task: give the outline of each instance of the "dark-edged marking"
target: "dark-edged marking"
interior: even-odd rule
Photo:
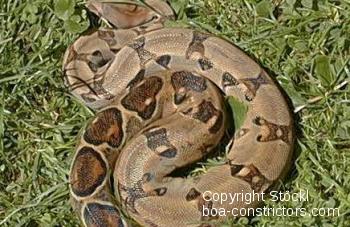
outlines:
[[[254,191],[261,191],[261,190],[264,185],[265,184],[269,182],[260,172],[254,165],[249,165],[244,167],[249,169],[249,173],[244,176],[240,177],[242,179],[249,183]]]
[[[86,81],[80,80],[78,81],[82,81],[76,84],[75,83],[75,87],[71,87],[72,90],[85,86],[89,88],[90,91],[84,94],[81,94],[81,96],[85,102],[89,103],[97,100],[97,98],[101,100],[102,99],[106,100],[110,100],[116,97],[107,91],[105,89],[103,86],[103,77],[102,75],[102,79],[96,80],[95,78],[92,84],[92,86],[87,83]]]
[[[171,59],[171,56],[169,55],[163,55],[161,56],[156,59],[157,64],[158,64],[164,67],[164,68],[168,68],[168,65]]]
[[[88,65],[92,72],[96,73],[98,70],[100,68],[104,66],[109,62],[112,60],[110,59],[105,59],[101,51],[97,50],[91,54],[91,58],[88,62]]]
[[[206,155],[211,151],[213,151],[211,150],[215,147],[214,144],[212,144],[208,143],[210,144],[205,144],[201,145],[199,149],[204,157]]]
[[[67,72],[71,70],[77,71],[74,67],[70,69],[64,68],[65,81],[68,87],[73,91],[82,87],[85,87],[89,89],[89,91],[85,93],[80,95],[83,100],[88,103],[96,101],[98,99],[105,99],[109,100],[115,97],[110,93],[104,89],[103,85],[105,74],[105,72],[101,72],[97,73],[95,72],[93,79],[86,80],[82,79],[79,75],[76,75],[76,71],[73,75],[68,75]],[[104,59],[101,52],[97,51],[98,52],[94,52],[96,58],[91,54],[81,54],[75,55],[76,59],[75,60],[83,61],[89,66],[92,71],[97,71],[100,66],[106,63],[110,62],[110,59]],[[70,84],[68,77],[75,81]],[[93,61],[97,61],[94,64]],[[70,56],[67,57],[70,58]]]
[[[194,188],[191,188],[189,192],[187,194],[185,198],[187,202],[188,201],[196,200],[201,194],[199,191]]]
[[[127,84],[127,88],[132,88],[141,82],[144,78],[145,73],[145,69],[141,69],[131,81]]]
[[[74,47],[74,45],[70,45],[72,46],[69,46],[68,51],[68,55],[65,63],[65,67],[67,65],[71,62],[77,59],[78,58],[78,54]]]
[[[145,37],[139,37],[138,39],[134,40],[135,41],[128,45],[128,46],[137,51],[138,50],[144,48],[145,42]]]
[[[235,134],[235,139],[238,139],[246,135],[249,131],[249,129],[245,128],[240,128]]]
[[[212,102],[204,100],[198,105],[198,111],[192,114],[191,114],[193,118],[198,120],[204,123],[207,123],[211,118],[216,117],[215,123],[209,128],[209,132],[212,133],[216,133],[219,131],[223,124],[223,113],[219,110],[216,109],[212,103]]]
[[[82,94],[81,96],[84,101],[84,102],[89,103],[95,102],[97,99],[91,96],[95,95],[92,93],[88,93],[90,94]]]
[[[110,50],[112,51],[115,56],[121,49],[122,48],[120,48],[111,48]]]
[[[123,107],[131,111],[137,112],[138,116],[145,120],[151,118],[156,108],[156,96],[161,89],[163,85],[163,80],[158,77],[153,76],[145,79],[140,83],[136,86],[132,88],[128,94],[122,99],[121,103]]]
[[[201,216],[201,221],[206,222],[211,220],[216,219],[220,216],[216,215],[213,215],[212,212],[209,212],[209,215],[204,215],[203,210],[205,209],[211,211],[213,208],[213,203],[212,199],[208,196],[205,196],[204,199],[202,195],[199,199],[197,207],[200,212]]]
[[[192,40],[190,43],[186,52],[186,58],[189,59],[194,52],[200,53],[201,56],[204,56],[205,48],[203,44],[203,43],[209,36],[206,34],[196,31],[194,31],[193,34]]]
[[[85,141],[94,145],[99,145],[106,142],[109,146],[116,148],[121,144],[124,135],[123,131],[122,126],[123,121],[121,112],[116,108],[113,107],[102,111],[98,113],[93,121],[88,126],[83,136]]]
[[[186,93],[180,92],[182,93],[175,93],[174,96],[174,103],[177,105],[181,104],[186,98],[186,96],[187,98]]]
[[[116,45],[117,43],[117,41],[115,35],[113,31],[105,30],[98,30],[97,33],[98,33],[98,37],[106,42],[110,47]]]
[[[239,84],[238,80],[231,74],[227,72],[224,72],[222,76],[222,87],[224,88],[232,86],[235,86]]]
[[[200,68],[204,71],[211,69],[213,67],[213,63],[207,59],[205,58],[200,58],[198,61]]]
[[[152,59],[155,59],[155,54],[153,54],[150,52],[144,49],[145,41],[145,37],[141,37],[137,39],[132,43],[128,45],[128,46],[136,51],[140,59],[140,64],[141,68],[144,68],[145,64]]]
[[[167,190],[167,188],[165,187],[160,187],[162,188],[157,188],[153,190],[154,191],[149,194],[151,196],[162,196],[166,194]]]
[[[167,188],[163,187],[157,188],[153,190],[147,192],[145,191],[144,190],[142,186],[145,180],[146,179],[141,179],[131,187],[127,187],[123,185],[120,184],[118,185],[119,191],[125,192],[127,195],[123,202],[133,213],[138,213],[136,209],[135,208],[135,202],[139,199],[151,196],[162,196],[166,194],[167,190]],[[148,178],[148,176],[144,176],[143,178]]]
[[[261,173],[255,166],[251,164],[249,165],[239,165],[233,164],[230,160],[229,163],[231,171],[231,175],[235,177],[239,178],[247,182],[251,187],[254,191],[258,192],[262,190],[264,185],[271,184],[271,182],[263,175]]]
[[[188,109],[181,112],[181,113],[185,115],[190,115],[188,114],[192,113],[193,109],[193,107],[192,107],[188,108]]]
[[[70,174],[71,188],[73,192],[76,196],[83,197],[89,196],[94,193],[97,188],[103,183],[106,177],[107,173],[107,165],[99,153],[92,148],[88,147],[83,147],[78,151],[73,163],[72,170]]]
[[[154,175],[150,173],[145,173],[142,177],[142,183],[146,183],[151,181],[152,180]]]
[[[109,226],[124,227],[119,211],[113,206],[94,202],[95,203],[88,203],[85,207],[83,214],[84,220],[87,226],[96,227],[105,227]]]
[[[252,101],[256,95],[257,92],[259,88],[263,85],[269,84],[269,81],[264,72],[261,72],[257,78],[249,78],[241,79],[241,82],[247,87],[248,91],[245,95],[247,101]]]
[[[142,181],[143,180],[139,181],[132,187],[127,187],[123,185],[120,184],[118,185],[119,191],[124,192],[127,194],[127,195],[123,202],[124,202],[124,205],[130,209],[132,213],[138,213],[136,209],[135,208],[135,203],[138,199],[147,197],[147,193],[143,190],[142,185]]]
[[[233,163],[230,159],[228,163],[229,164],[231,173],[231,176],[235,176],[244,166],[243,165],[239,165],[233,164]]]
[[[151,221],[147,219],[143,220],[145,221],[145,224],[146,222],[148,226],[153,227],[160,227]]]
[[[291,143],[290,139],[291,127],[286,125],[278,125],[268,121],[265,119],[261,117],[256,117],[253,121],[253,123],[259,126],[266,127],[268,128],[268,134],[259,134],[257,138],[258,143],[259,142],[267,142],[277,140],[281,140],[286,143],[289,144]]]
[[[138,118],[134,116],[131,116],[128,121],[126,125],[125,130],[127,136],[126,140],[130,140],[128,139],[132,137],[132,136],[136,134],[142,129],[143,125],[142,121]]]
[[[145,132],[143,133],[146,137],[147,141],[147,145],[151,150],[155,152],[160,156],[168,158],[173,158],[175,157],[177,153],[177,149],[172,145],[168,139],[167,134],[167,132],[165,128],[160,128],[156,129],[152,129]]]

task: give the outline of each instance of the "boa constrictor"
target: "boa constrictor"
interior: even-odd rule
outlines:
[[[70,173],[70,191],[72,204],[85,226],[131,226],[132,222],[126,216],[143,226],[217,226],[212,222],[223,220],[221,216],[203,215],[203,209],[222,208],[227,210],[258,207],[259,202],[231,201],[221,203],[210,198],[211,193],[241,193],[264,192],[284,175],[288,168],[293,148],[293,120],[287,104],[276,84],[261,67],[235,46],[215,36],[189,29],[163,27],[164,21],[174,17],[172,10],[166,3],[158,0],[146,0],[144,4],[132,3],[105,3],[97,1],[88,1],[87,8],[113,25],[113,29],[102,28],[81,36],[68,49],[64,57],[63,68],[66,83],[72,93],[90,107],[99,111],[80,136]],[[248,106],[247,116],[243,124],[230,139],[226,162],[211,168],[204,174],[194,177],[177,177],[170,175],[173,171],[201,159],[219,143],[225,132],[230,121],[226,112],[223,96],[233,96]]]

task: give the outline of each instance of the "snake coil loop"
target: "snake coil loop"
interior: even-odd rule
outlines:
[[[88,35],[79,37],[66,51],[63,64],[65,83],[74,95],[90,107],[99,111],[80,136],[70,172],[70,191],[72,205],[85,226],[131,226],[131,221],[126,216],[143,226],[216,226],[224,217],[203,215],[203,209],[222,208],[229,210],[236,208],[253,208],[259,205],[256,200],[248,204],[243,201],[225,202],[214,201],[206,192],[219,193],[243,193],[264,192],[288,171],[294,141],[292,117],[287,104],[276,84],[261,67],[235,46],[213,35],[182,28],[164,28],[164,20],[173,18],[173,12],[166,3],[158,0],[147,0],[143,6],[133,3],[105,3],[91,0],[87,5],[90,11],[110,22],[116,28],[110,29],[102,28]],[[246,118],[240,128],[235,131],[225,163],[211,168],[199,177],[180,178],[168,176],[175,170],[198,161],[219,143],[229,123],[222,94],[227,97],[233,96],[248,107]]]

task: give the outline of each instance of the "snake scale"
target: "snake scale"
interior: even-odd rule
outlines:
[[[66,51],[63,62],[64,80],[71,92],[86,105],[98,111],[95,117],[89,122],[80,135],[70,172],[70,192],[72,206],[85,226],[130,226],[136,224],[144,226],[217,226],[214,221],[222,221],[225,217],[203,214],[203,209],[222,208],[228,209],[258,207],[258,200],[248,204],[241,201],[219,203],[203,193],[210,191],[214,193],[264,192],[285,175],[291,160],[294,139],[293,120],[286,101],[276,84],[262,68],[234,45],[213,35],[185,28],[165,28],[164,22],[175,17],[168,3],[157,0],[147,0],[140,4],[135,2],[115,3],[106,3],[99,1],[88,1],[87,9],[110,23],[114,28],[102,28],[83,34]],[[205,173],[195,177],[180,177],[170,176],[173,171],[198,161],[220,143],[229,123],[224,97],[234,97],[248,107],[247,115],[241,127],[231,136],[225,163],[210,168]]]

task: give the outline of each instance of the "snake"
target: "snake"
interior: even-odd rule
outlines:
[[[94,1],[86,2],[87,11],[110,26],[91,29],[82,34],[66,49],[63,61],[64,82],[72,94],[87,106],[97,112],[82,129],[78,137],[69,175],[70,203],[83,226],[172,226],[176,227],[193,226],[218,226],[234,214],[220,215],[211,213],[206,215],[204,211],[218,209],[233,211],[244,209],[255,209],[262,203],[256,199],[248,203],[242,200],[229,201],[215,199],[215,195],[232,194],[260,193],[270,191],[288,172],[293,151],[294,137],[293,119],[286,97],[276,81],[256,62],[231,42],[212,34],[194,29],[166,25],[167,21],[175,19],[175,13],[167,2],[156,0],[113,2]],[[196,175],[176,176],[175,172],[196,164],[213,153],[225,137],[228,137],[224,160]],[[232,125],[232,115],[236,112],[226,104],[230,96],[247,108],[243,123],[230,134],[229,129]]]

